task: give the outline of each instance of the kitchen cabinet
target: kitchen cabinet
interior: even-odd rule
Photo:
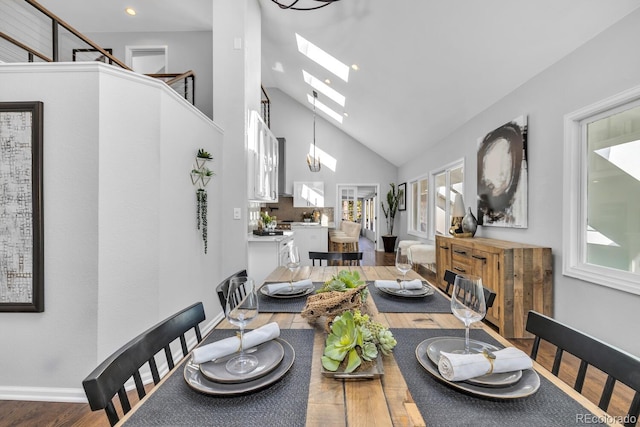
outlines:
[[[302,266],[311,266],[312,262],[309,258],[309,251],[328,252],[328,231],[327,227],[316,225],[306,225],[300,224],[298,225],[294,223],[291,227],[295,237],[295,243],[298,247]]]
[[[248,197],[250,201],[268,202],[271,203],[278,202],[278,170],[279,166],[278,151],[278,141],[263,120],[257,111],[252,111],[250,115],[248,134]]]
[[[531,334],[525,331],[526,319],[529,310],[534,310],[552,317],[552,299],[553,295],[552,282],[552,254],[550,248],[486,238],[454,238],[443,236],[436,236],[437,285],[444,290],[447,285],[443,278],[445,270],[475,275],[482,277],[483,285],[496,293],[496,297],[493,307],[489,309],[485,319],[497,327],[500,334],[508,338],[530,338]]]
[[[296,181],[294,184],[294,194],[293,207],[324,207],[324,182],[304,182]]]
[[[259,236],[249,235],[248,248],[248,267],[247,272],[250,277],[254,279],[255,283],[259,286],[263,283],[265,278],[276,268],[281,265],[284,253],[290,245],[294,245],[294,237],[292,232],[285,232],[285,235],[275,236]]]

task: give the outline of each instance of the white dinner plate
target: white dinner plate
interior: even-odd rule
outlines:
[[[223,395],[228,396],[244,394],[256,391],[266,387],[280,380],[290,369],[294,362],[295,356],[295,352],[292,346],[286,341],[280,338],[275,339],[281,344],[284,349],[284,356],[282,361],[274,370],[263,376],[250,381],[239,383],[223,383],[212,381],[205,377],[202,373],[198,364],[192,363],[192,357],[185,363],[184,372],[184,378],[188,386],[199,392],[210,395]]]
[[[435,338],[427,347],[427,354],[430,359],[437,367],[441,352],[445,352],[450,353],[462,350],[464,349],[465,342],[464,338],[454,337],[446,337],[442,338]],[[468,379],[466,382],[487,387],[501,387],[513,384],[520,380],[522,376],[522,370],[502,373],[494,373]],[[470,349],[471,353],[482,353],[485,349],[492,352],[499,350],[499,348],[490,344],[474,340],[470,340]]]
[[[533,394],[540,388],[540,379],[537,373],[532,369],[527,369],[522,371],[522,378],[517,382],[507,386],[501,387],[488,387],[465,382],[449,381],[441,376],[438,370],[437,364],[432,362],[427,354],[427,349],[434,340],[443,339],[439,337],[428,339],[420,343],[416,349],[416,357],[418,361],[428,373],[438,380],[443,382],[450,386],[475,395],[507,400],[523,398]]]
[[[435,291],[433,287],[423,282],[422,288],[418,289],[397,289],[381,287],[376,288],[383,292],[394,296],[407,297],[411,297],[415,298],[428,296],[433,295]]]
[[[251,355],[255,356],[258,360],[258,366],[250,372],[243,374],[232,374],[226,368],[227,361],[232,358],[238,356],[239,352],[231,355],[200,364],[200,371],[204,376],[213,381],[225,383],[238,383],[250,381],[268,374],[281,362],[284,356],[284,347],[276,340],[270,340],[255,347],[255,351],[251,351]]]
[[[301,289],[285,290],[281,290],[277,293],[273,294],[268,291],[267,285],[263,285],[260,289],[260,291],[263,295],[275,298],[295,298],[305,296],[311,293],[316,289],[312,286],[308,288]]]

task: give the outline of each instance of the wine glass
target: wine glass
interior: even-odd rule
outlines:
[[[250,372],[258,366],[258,360],[255,356],[244,353],[243,342],[244,329],[246,325],[258,315],[258,299],[254,280],[248,277],[235,277],[230,280],[227,297],[225,311],[227,320],[232,324],[240,328],[239,336],[240,340],[239,351],[239,355],[232,358],[226,363],[226,368],[230,373],[237,374],[244,374]]]
[[[402,280],[403,282],[406,281],[406,273],[412,269],[412,262],[410,254],[408,250],[404,249],[398,248],[396,255],[395,265],[398,270],[403,274]],[[398,292],[403,293],[407,290],[402,289]],[[402,281],[401,288],[403,287]]]
[[[464,354],[470,354],[469,335],[470,324],[483,319],[486,314],[486,306],[483,287],[481,278],[477,276],[465,275],[458,274],[455,279],[453,291],[451,299],[451,309],[454,315],[465,324],[465,343]]]
[[[293,282],[294,272],[300,265],[300,259],[299,250],[296,245],[289,245],[288,249],[285,251],[283,263],[290,271],[290,284],[292,285]]]

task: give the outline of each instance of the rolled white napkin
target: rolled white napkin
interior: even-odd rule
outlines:
[[[240,343],[240,339],[236,335],[198,348],[193,350],[193,363],[198,364],[220,358],[234,353],[239,351]],[[243,334],[243,347],[246,349],[253,347],[278,337],[281,332],[277,323],[273,322]]]
[[[309,279],[305,279],[291,283],[280,283],[265,285],[267,290],[269,294],[274,295],[279,293],[288,291],[308,289],[313,287],[313,282]]]
[[[415,279],[410,281],[404,281],[400,282],[392,280],[377,280],[374,282],[376,288],[399,289],[422,289],[422,281],[419,279]]]
[[[496,357],[493,360],[493,370],[491,370],[492,364],[490,358],[483,353],[471,354],[458,354],[441,352],[438,367],[440,373],[442,377],[450,381],[462,381],[484,375],[490,373],[501,373],[527,369],[532,367],[532,361],[528,355],[522,351],[514,347],[508,347],[491,353]]]

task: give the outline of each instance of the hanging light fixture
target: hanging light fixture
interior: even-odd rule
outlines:
[[[307,161],[309,168],[311,172],[319,172],[321,168],[321,164],[319,156],[316,155],[316,108],[317,92],[313,90],[313,98],[314,96],[313,104],[313,157],[311,154],[307,154]]]
[[[322,8],[340,0],[291,0],[291,4],[284,4],[279,0],[270,0],[276,4],[282,9],[300,10],[301,11],[310,10],[314,10]],[[299,6],[298,3],[303,3]]]

